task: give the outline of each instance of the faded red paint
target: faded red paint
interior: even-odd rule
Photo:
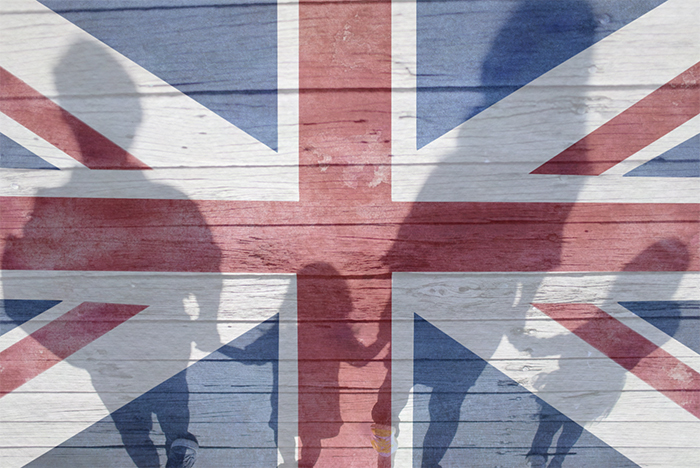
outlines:
[[[302,446],[299,467],[349,467],[390,466],[389,458],[379,457],[371,445],[370,423],[390,424],[391,415],[390,356],[388,349],[390,338],[391,279],[381,261],[392,235],[378,223],[384,223],[384,214],[369,220],[366,214],[375,207],[391,207],[390,169],[391,137],[391,1],[337,2],[313,1],[300,3],[299,138],[300,205],[293,218],[307,224],[287,232],[283,238],[300,240],[289,246],[300,258],[294,270],[298,271],[299,435]],[[371,362],[383,346],[387,350],[378,362]],[[361,279],[339,276],[356,273],[360,269]]]
[[[273,202],[48,198],[23,198],[3,197],[0,246],[4,252],[3,269],[36,270],[157,271],[295,273],[311,262],[322,261],[332,264],[344,275],[383,275],[390,272],[431,271],[455,272],[504,271],[648,271],[700,271],[700,204],[599,204],[504,203],[380,203],[362,208],[330,198],[326,204]],[[671,238],[686,246],[688,254],[680,265],[678,256],[662,255],[653,262],[630,264],[638,254],[657,241]]]

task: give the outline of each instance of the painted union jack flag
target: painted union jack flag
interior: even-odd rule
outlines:
[[[0,3],[0,458],[4,467],[413,467],[695,467],[700,456],[700,55],[698,0],[312,0],[304,2],[225,0],[5,0]]]

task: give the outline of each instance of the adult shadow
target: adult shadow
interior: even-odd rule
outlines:
[[[464,110],[463,121],[472,118],[555,66],[592,45],[596,38],[596,23],[591,6],[586,0],[520,0],[501,27],[483,58],[478,86],[468,91],[470,103]],[[509,251],[514,263],[520,263],[519,271],[545,272],[558,269],[562,261],[566,223],[574,201],[584,182],[583,178],[573,177],[568,181],[566,189],[570,203],[533,204],[515,216],[523,221],[516,232],[509,230],[515,213],[490,212],[486,203],[474,203],[474,217],[482,213],[484,217],[449,228],[462,230],[471,244],[451,247],[455,251],[433,253],[442,247],[424,234],[418,220],[426,206],[418,202],[399,230],[396,241],[384,259],[392,271],[417,271],[405,263],[417,264],[421,271],[430,271],[431,256],[454,257],[468,269],[490,255],[494,258],[506,255],[498,250],[498,245]],[[500,335],[483,336],[479,356],[453,342],[435,339],[414,356],[413,384],[421,384],[431,388],[428,409],[430,420],[424,439],[414,443],[422,448],[421,468],[439,468],[457,432],[460,422],[481,419],[475,414],[463,414],[462,408],[466,397],[486,368],[487,362],[510,331],[504,329]],[[469,169],[483,163],[490,156],[478,152],[484,149],[470,143],[482,141],[485,133],[516,131],[521,133],[525,130],[502,128],[495,121],[475,126],[465,125],[457,137],[456,151],[443,159],[432,172],[418,196],[418,201],[440,201],[446,193],[449,198],[458,195],[466,182],[460,180],[460,173],[469,176]],[[500,319],[494,315],[505,312],[509,330],[522,330],[525,323],[527,306],[539,288],[537,284],[518,291],[514,284],[511,290],[494,292],[508,295],[511,303],[520,305],[509,311],[462,309],[460,318],[469,324]],[[586,76],[573,76],[567,83],[567,102],[583,101],[586,97]],[[562,139],[553,121],[548,125],[528,131],[537,134],[535,140]],[[504,238],[537,239],[544,237],[550,239],[545,248],[525,243],[515,252]],[[538,102],[524,102],[518,112],[537,113]],[[408,394],[395,391],[395,409],[406,405]],[[513,172],[521,171],[530,160],[513,165]],[[532,214],[532,219],[522,218],[526,212]],[[509,271],[507,265],[496,271]],[[510,199],[518,199],[514,192]],[[477,245],[482,240],[485,247]]]
[[[73,170],[70,180],[62,187],[40,190],[35,196],[30,218],[24,226],[21,235],[9,238],[3,256],[3,270],[120,271],[145,272],[173,271],[192,272],[219,272],[221,253],[198,206],[179,191],[166,185],[151,182],[128,152],[129,144],[138,133],[143,114],[137,87],[123,68],[104,48],[93,42],[73,43],[54,70],[58,99],[63,108],[81,108],[85,111],[98,113],[102,128],[117,136],[122,147],[101,144],[104,140],[66,111],[62,109],[63,122],[75,139],[65,144],[78,148],[76,158],[86,166],[97,170],[123,169],[129,173],[129,183],[140,188],[142,193],[155,193],[159,200],[140,200],[123,197],[102,199],[68,198],[66,194],[84,195],[91,172],[82,168]],[[112,416],[126,450],[136,466],[141,468],[161,466],[157,448],[150,435],[155,415],[165,436],[166,467],[186,466],[198,448],[197,439],[189,430],[189,392],[185,371],[189,363],[193,343],[201,349],[213,352],[219,345],[216,323],[221,283],[204,292],[193,286],[167,292],[168,317],[154,317],[174,322],[192,323],[185,304],[195,302],[199,310],[197,331],[191,339],[173,338],[158,365],[158,373],[167,381],[127,405],[120,395],[120,387],[141,378],[138,361],[120,362],[119,356],[102,356],[96,359],[76,359],[69,356],[66,361],[89,372],[93,386]],[[156,342],[165,344],[157,323],[144,324],[138,332],[154,342],[124,343],[124,350],[133,355],[132,346],[147,347]],[[39,341],[51,352],[56,341]],[[66,285],[67,291],[79,288],[80,276],[74,284]],[[138,283],[143,276],[135,275],[132,281]],[[27,318],[16,316],[18,322]],[[99,317],[109,322],[110,317]]]

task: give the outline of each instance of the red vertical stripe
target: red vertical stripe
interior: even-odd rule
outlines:
[[[383,0],[366,2],[337,2],[313,1],[300,3],[299,105],[300,127],[300,200],[324,206],[324,219],[336,212],[365,214],[367,207],[390,204],[391,68],[391,2]],[[379,457],[371,444],[371,424],[390,418],[390,357],[385,355],[378,363],[372,356],[376,351],[389,352],[387,332],[377,332],[379,325],[385,331],[389,321],[385,314],[390,308],[390,278],[387,274],[362,279],[342,276],[347,259],[333,260],[340,248],[329,241],[336,239],[344,244],[359,237],[357,232],[347,238],[347,227],[335,223],[325,226],[322,239],[304,235],[299,251],[311,251],[308,257],[331,261],[334,266],[317,263],[304,266],[298,278],[300,438],[303,452],[300,466],[362,468],[387,464],[389,457]],[[359,256],[352,264],[368,270],[382,270],[377,252],[358,251],[356,247],[344,255]]]
[[[389,275],[367,278],[341,276],[328,264],[319,263],[305,267],[297,277],[298,312],[299,402],[299,436],[302,445],[300,467],[376,467],[378,455],[372,445],[371,424],[389,425],[391,416],[390,355],[390,334],[391,280]],[[380,306],[385,309],[380,312],[376,309]]]
[[[300,99],[299,105],[300,127],[300,189],[302,201],[315,201],[360,205],[390,202],[391,68],[391,5],[390,1],[342,2],[310,1],[300,3],[300,69],[299,73]]]

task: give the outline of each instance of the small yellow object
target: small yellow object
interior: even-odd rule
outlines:
[[[371,427],[372,434],[371,443],[375,450],[378,452],[380,456],[390,456],[397,451],[398,444],[395,435],[395,430],[392,426],[373,424]]]

